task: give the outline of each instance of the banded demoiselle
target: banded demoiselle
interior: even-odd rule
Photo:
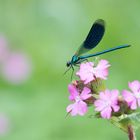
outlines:
[[[74,66],[78,64],[79,64],[84,61],[88,58],[96,56],[109,52],[124,48],[130,47],[130,45],[126,44],[127,45],[122,45],[112,48],[107,49],[103,51],[92,54],[85,55],[81,55],[89,51],[97,46],[102,39],[104,35],[105,31],[105,21],[103,19],[99,19],[95,21],[92,26],[85,40],[74,55],[73,56],[70,62],[69,60],[66,65],[68,66],[66,67],[69,67],[68,71],[71,67],[74,71],[74,69],[73,65]]]

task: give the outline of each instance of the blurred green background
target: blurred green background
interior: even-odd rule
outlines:
[[[93,118],[89,118],[88,115],[92,114],[92,107],[86,116],[82,117],[69,117],[65,118],[66,113],[65,108],[69,104],[67,86],[70,82],[70,78],[71,72],[68,72],[64,77],[63,74],[66,69],[66,63],[71,57],[85,38],[92,24],[96,19],[101,18],[106,21],[106,32],[102,41],[97,48],[91,51],[90,53],[99,51],[122,44],[131,44],[133,47],[126,49],[117,51],[100,56],[100,58],[107,59],[111,64],[109,79],[106,82],[108,88],[112,89],[117,88],[121,90],[127,87],[127,83],[136,79],[140,80],[140,67],[139,62],[140,56],[139,52],[140,38],[140,0],[78,0],[80,1],[72,0],[15,0],[0,0],[0,32],[7,40],[11,50],[23,50],[31,58],[32,66],[32,71],[28,79],[24,83],[18,84],[9,83],[1,77],[0,82],[0,113],[5,114],[9,121],[9,131],[5,134],[0,136],[0,140],[81,140],[102,140],[106,139],[111,140],[123,140],[127,139],[127,135],[117,128],[115,127],[106,120],[98,120]],[[137,136],[140,140],[140,135],[137,130]]]

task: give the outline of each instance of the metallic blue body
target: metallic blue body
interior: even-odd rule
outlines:
[[[82,62],[88,58],[96,56],[101,55],[105,53],[106,53],[120,49],[130,47],[130,45],[126,45],[128,44],[124,45],[123,45],[112,48],[99,52],[98,52],[94,54],[92,54],[81,56],[74,55],[71,60],[71,62],[70,60],[67,64],[67,67],[72,66],[78,64]]]
[[[130,47],[130,45],[123,45],[112,48],[99,52],[98,52],[94,54],[82,55],[82,54],[87,52],[88,51],[89,51],[98,45],[98,43],[102,40],[105,30],[105,21],[101,19],[99,19],[95,21],[90,30],[85,40],[79,48],[75,54],[72,58],[71,61],[67,62],[67,67],[69,67],[73,69],[75,69],[72,67],[78,64],[79,64],[84,61],[88,58],[104,54],[105,53],[113,51],[124,48]]]

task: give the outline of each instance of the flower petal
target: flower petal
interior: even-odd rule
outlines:
[[[130,91],[126,90],[123,90],[122,93],[124,100],[128,103],[133,102],[131,101],[135,100],[134,96],[133,95]]]
[[[138,99],[138,105],[140,108],[140,99]]]
[[[77,77],[78,75],[83,82],[84,80],[84,84],[87,84],[96,78],[94,78],[93,67],[94,63],[90,62],[85,62],[87,63],[82,63],[80,66],[80,67],[79,71],[76,73]]]
[[[77,97],[79,93],[78,92],[76,88],[73,84],[69,84],[68,86],[69,94],[70,92],[69,100],[73,101],[74,99],[75,101],[76,95]]]
[[[134,93],[139,91],[140,89],[140,82],[136,80],[132,82],[129,82],[128,85],[129,87]]]
[[[118,112],[120,108],[120,106],[118,105],[112,105],[112,107],[114,111],[114,112]]]
[[[68,109],[66,109],[68,113],[69,113],[73,116],[77,115],[78,114],[82,116],[87,112],[87,104],[85,102],[81,101],[77,102],[73,103],[75,104],[71,104],[66,108]]]
[[[95,107],[95,111],[102,111],[105,107],[105,102],[99,99],[94,102]]]
[[[87,104],[85,102],[81,101],[78,103],[78,114],[82,116],[87,112]]]
[[[118,100],[119,91],[116,89],[114,90],[112,90],[111,93],[111,100],[114,101]]]
[[[66,110],[69,114],[71,112],[73,108],[73,104],[71,104],[67,106]]]
[[[78,113],[77,106],[77,102],[73,103],[75,104],[71,104],[67,107],[66,111],[67,109],[67,112],[71,114],[71,116],[76,116]]]
[[[99,96],[100,98],[100,99],[104,100],[108,100],[109,98],[108,97],[108,93],[106,93],[110,91],[106,90],[104,92],[100,92]]]
[[[85,86],[81,94],[80,95],[81,99],[84,100],[85,100],[91,97],[91,94],[88,94],[92,91],[88,88],[86,87]]]
[[[130,107],[132,110],[138,109],[137,108],[137,106],[136,99],[132,101]]]
[[[102,112],[101,110],[101,114],[102,118],[110,119],[112,110],[111,107],[107,107],[109,108],[105,108]]]
[[[103,59],[101,60],[100,60],[97,66],[98,69],[104,69],[109,67],[110,65],[108,61]]]
[[[108,67],[111,65],[107,63],[109,62],[106,60],[100,60],[100,61],[95,69],[95,75],[97,78],[106,79],[107,79],[108,73]]]

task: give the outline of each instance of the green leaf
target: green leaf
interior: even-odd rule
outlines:
[[[110,120],[111,123],[121,129],[125,132],[128,132],[128,125],[132,125],[135,130],[139,128],[140,126],[140,112],[135,112],[137,113],[133,113],[128,115],[123,115],[119,117],[112,117]]]
[[[122,130],[123,131],[127,133],[127,131],[126,127],[123,126],[120,122],[120,118],[118,117],[112,117],[110,120],[111,123]]]
[[[140,112],[135,112],[137,113],[133,113],[128,115],[124,118],[121,120],[120,119],[120,123],[124,125],[125,126],[132,125],[133,126],[135,130],[139,128],[140,126]]]

